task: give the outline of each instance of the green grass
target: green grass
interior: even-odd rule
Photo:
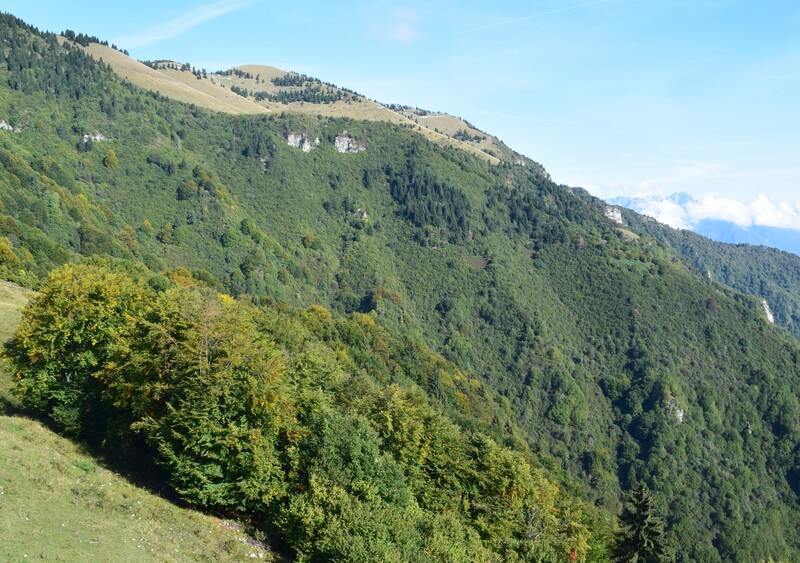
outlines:
[[[487,264],[487,260],[482,256],[466,256],[466,262],[469,267],[476,270],[484,270]]]
[[[0,341],[5,341],[10,337],[19,319],[22,307],[24,306],[33,294],[31,291],[6,281],[0,280]]]
[[[247,543],[248,539],[236,526],[215,518],[175,506],[163,499],[133,485],[117,474],[102,467],[76,445],[57,435],[36,421],[18,417],[0,416],[0,441],[3,445],[0,472],[0,561],[17,561],[39,559],[57,561],[233,561],[246,559],[275,560],[268,550]]]
[[[615,229],[622,235],[623,239],[627,241],[637,240],[641,237],[639,235],[627,229],[617,227],[619,228]]]
[[[646,272],[648,269],[648,265],[639,260],[625,259],[614,259],[613,262],[621,266],[627,267],[634,271],[642,273]]]
[[[75,444],[59,436],[37,421],[18,416],[3,416],[3,409],[14,412],[20,405],[11,392],[12,382],[6,366],[0,364],[0,539],[0,561],[46,560],[51,561],[236,561],[245,560],[274,561],[275,557],[269,550],[254,543],[235,524],[175,506],[168,501],[132,484],[116,473],[106,468]],[[0,281],[0,339],[4,342],[10,337],[24,305],[32,295],[30,291],[5,281]]]
[[[6,281],[0,280],[0,343],[5,342],[10,338],[19,319],[22,308],[28,301],[33,294],[31,291]],[[12,380],[4,365],[0,360],[0,415],[10,408],[15,410],[19,405],[19,400],[11,394]]]

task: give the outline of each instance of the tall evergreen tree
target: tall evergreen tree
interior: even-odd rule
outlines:
[[[640,483],[629,495],[628,503],[621,516],[621,529],[618,536],[614,554],[617,561],[624,562],[659,562],[667,559],[664,538],[664,520],[657,515],[653,505],[653,495],[645,483]]]

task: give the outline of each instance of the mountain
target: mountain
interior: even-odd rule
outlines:
[[[719,282],[738,291],[757,297],[761,300],[770,319],[788,329],[796,338],[800,338],[800,256],[773,248],[743,244],[732,245],[718,242],[688,230],[676,230],[653,219],[619,207],[606,206],[606,215],[615,219],[620,225],[651,236],[680,254],[687,264],[701,272],[711,281]],[[596,199],[595,205],[604,205]]]
[[[6,14],[0,17],[0,116],[11,128],[0,133],[0,275],[41,291],[6,350],[26,406],[62,431],[113,453],[135,452],[142,465],[157,467],[176,494],[204,509],[239,516],[301,560],[606,560],[616,545],[616,519],[630,490],[647,483],[666,522],[667,550],[681,561],[794,559],[800,552],[800,344],[782,324],[770,322],[760,297],[734,290],[688,259],[681,234],[624,209],[617,215],[582,190],[556,184],[534,161],[477,153],[485,139],[445,139],[443,117],[431,128],[331,113],[348,102],[287,102],[294,111],[218,111],[179,97],[202,87],[230,94],[219,76],[152,63],[164,89],[144,88],[107,58],[92,59],[82,44],[34,29]],[[707,245],[701,237],[687,239],[714,266],[749,276],[755,271],[736,247]],[[798,270],[766,255],[750,286],[763,279],[793,297]],[[242,67],[227,74],[261,87],[262,74]],[[426,122],[422,110],[387,110]],[[285,83],[318,83],[289,73]],[[786,321],[777,303],[769,302],[777,320]]]
[[[692,210],[693,206],[698,206],[698,201],[687,193],[677,193],[666,197],[656,196],[641,198],[616,197],[608,200],[611,205],[623,207],[630,209],[676,227],[683,227],[703,236],[719,242],[734,244],[746,244],[771,247],[793,253],[800,256],[800,229],[784,228],[754,224],[744,226],[722,219],[696,217]]]
[[[165,60],[139,62],[116,49],[97,42],[78,45],[96,59],[101,59],[111,66],[117,74],[146,90],[151,90],[174,99],[211,110],[237,114],[254,114],[287,113],[349,118],[394,123],[420,132],[428,139],[445,146],[454,146],[497,165],[501,160],[541,167],[508,147],[497,138],[477,129],[471,124],[459,118],[445,114],[394,104],[387,106],[367,98],[351,90],[338,87],[309,76],[264,65],[245,65],[220,72],[210,73],[186,63]]]
[[[695,232],[713,240],[734,244],[746,244],[771,247],[789,252],[800,256],[800,230],[754,225],[747,227],[742,227],[726,221],[704,220],[695,225]]]

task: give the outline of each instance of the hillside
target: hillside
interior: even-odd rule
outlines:
[[[103,560],[108,561],[240,561],[255,555],[259,560],[274,561],[273,553],[241,532],[238,525],[175,506],[155,495],[133,485],[117,474],[105,468],[75,445],[40,424],[27,418],[0,416],[0,438],[4,451],[4,462],[0,467],[0,491],[3,509],[0,513],[0,531],[4,539],[0,548],[0,558],[10,561],[37,559],[61,561]]]
[[[0,518],[0,533],[4,539],[0,548],[0,558],[11,561],[38,558],[48,560],[69,561],[101,559],[111,561],[162,561],[184,559],[199,561],[237,561],[254,554],[261,560],[275,560],[270,550],[242,533],[239,525],[178,507],[144,489],[130,483],[87,452],[34,420],[10,414],[20,411],[19,400],[11,394],[12,380],[4,365],[0,363],[0,441],[3,445],[4,462],[0,467],[0,492],[3,509]],[[8,342],[21,315],[21,309],[33,295],[30,291],[7,282],[0,282],[0,343]]]
[[[800,374],[798,341],[768,320],[760,300],[711,281],[665,241],[630,222],[625,229],[606,216],[605,205],[552,180],[541,167],[507,161],[498,164],[386,121],[289,112],[239,115],[217,113],[140,89],[82,52],[3,15],[4,58],[0,70],[0,115],[13,129],[0,131],[0,273],[47,296],[22,324],[9,353],[26,390],[25,405],[68,432],[111,448],[141,447],[142,459],[162,467],[173,490],[199,505],[242,513],[304,558],[478,560],[607,559],[626,492],[645,482],[665,517],[667,549],[680,561],[794,559],[800,552]]]
[[[726,244],[714,241],[687,230],[675,230],[652,219],[621,209],[621,216],[627,225],[639,232],[648,234],[671,248],[710,280],[718,282],[737,290],[764,300],[776,323],[786,328],[792,334],[800,340],[800,257],[795,254],[768,247],[745,244]]]
[[[151,67],[133,59],[117,50],[99,43],[90,43],[84,50],[95,58],[109,64],[117,74],[146,90],[152,90],[170,98],[212,110],[235,114],[257,114],[273,112],[348,118],[392,123],[415,129],[431,140],[446,146],[455,146],[495,164],[501,159],[522,162],[524,158],[509,149],[497,139],[480,132],[458,118],[437,114],[447,119],[445,124],[415,118],[413,112],[395,111],[379,103],[312,78],[265,65],[245,65],[219,73],[192,72],[193,67],[185,68],[183,63],[168,61],[153,62]],[[477,142],[458,135],[458,131],[469,131],[473,135],[483,136],[483,140]],[[271,81],[289,77],[289,83],[297,86],[277,86]],[[239,88],[239,93],[232,92],[231,87]],[[267,97],[257,99],[256,94]]]

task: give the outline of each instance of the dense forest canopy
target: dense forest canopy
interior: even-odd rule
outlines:
[[[554,182],[540,168],[508,163],[493,166],[460,150],[432,144],[411,130],[385,123],[293,115],[233,116],[205,111],[136,88],[75,46],[3,14],[0,18],[0,116],[12,129],[0,131],[0,276],[40,290],[6,351],[25,403],[64,432],[111,449],[139,449],[183,498],[211,510],[232,511],[288,545],[299,559],[402,560],[606,560],[628,543],[637,520],[631,503],[649,507],[661,556],[686,561],[793,559],[800,553],[800,345],[783,326],[769,324],[754,285],[777,283],[787,304],[775,308],[791,331],[796,282],[779,284],[775,269],[747,270],[746,249],[707,246],[703,259],[752,276],[746,284],[708,275],[677,249],[675,236],[629,220],[625,229],[605,217],[605,204]],[[296,134],[321,141],[306,152],[286,142]],[[337,151],[337,140],[346,137],[365,149],[354,153]],[[784,276],[796,276],[797,262],[790,262]]]

